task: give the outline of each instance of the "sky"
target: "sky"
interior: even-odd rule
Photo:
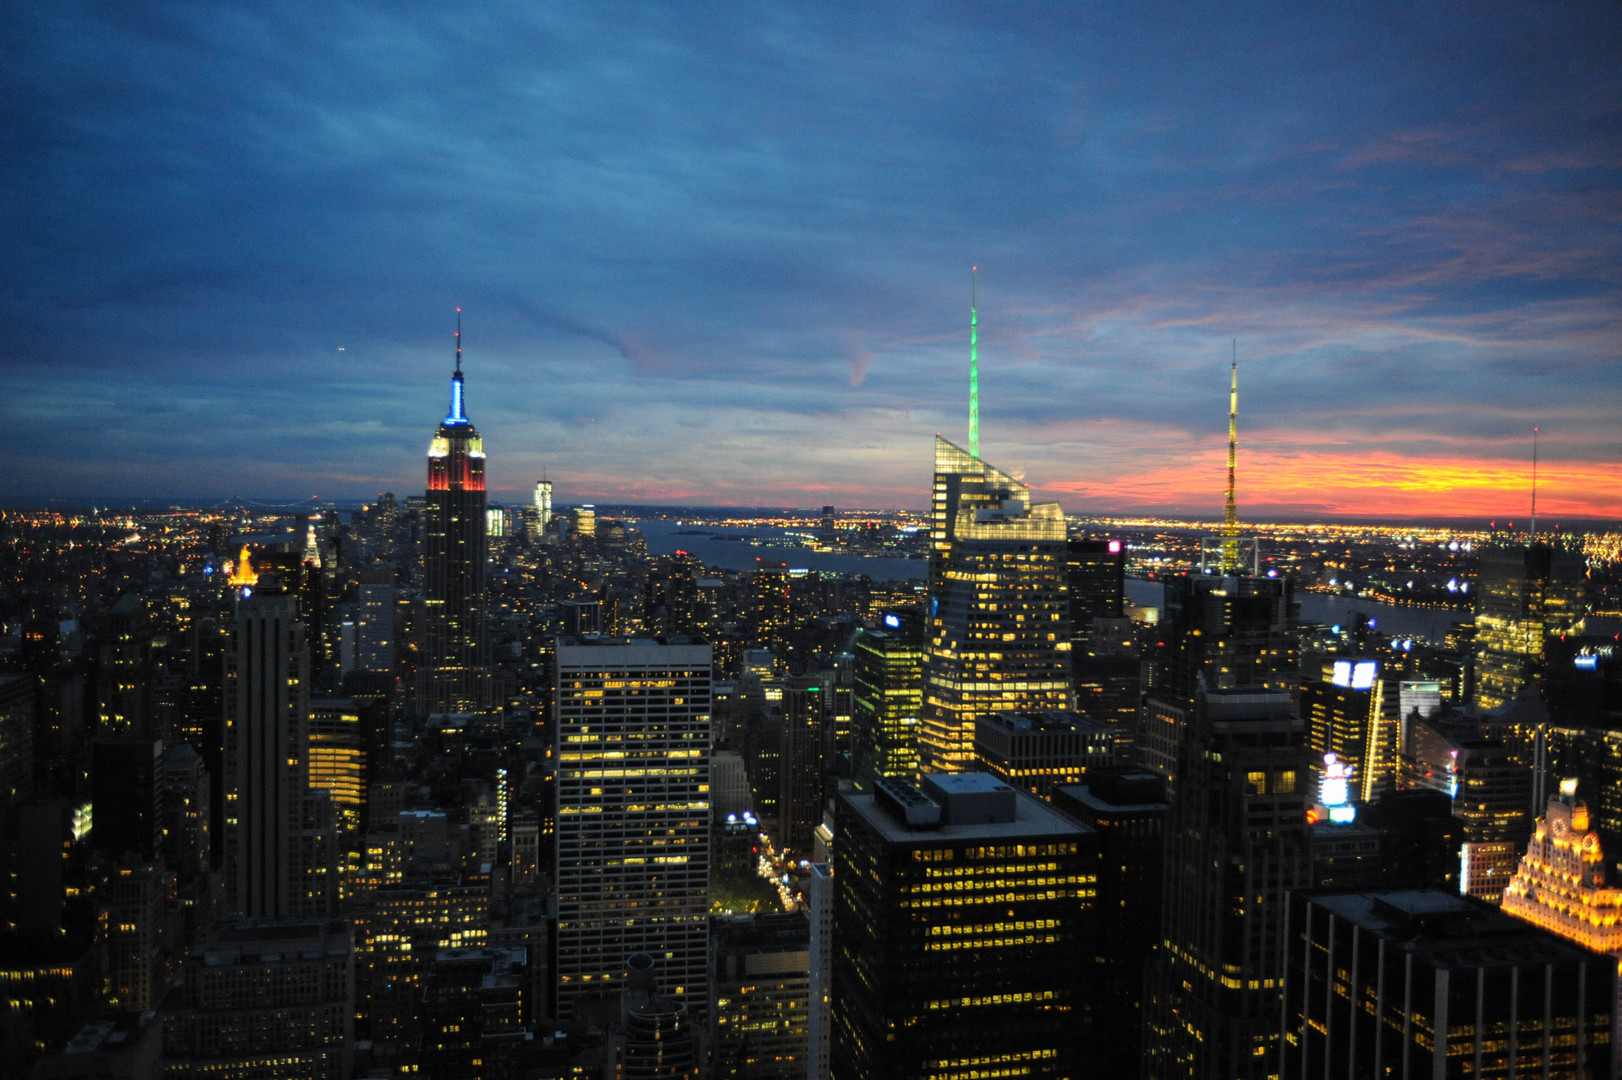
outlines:
[[[1536,427],[1539,519],[1622,516],[1622,4],[754,3],[750,4],[82,3],[12,4],[0,91],[0,453],[11,468],[0,501],[351,497],[422,491],[428,440],[447,405],[457,307],[462,308],[467,410],[484,437],[493,500],[522,501],[545,472],[560,502],[924,508],[934,433],[967,442],[971,267],[978,265],[981,455],[1075,513],[1220,514],[1225,493],[1229,359],[1240,362],[1240,514],[1516,518],[1527,513]]]

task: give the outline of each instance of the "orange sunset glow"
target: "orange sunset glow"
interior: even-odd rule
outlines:
[[[1450,517],[1522,518],[1531,510],[1530,469],[1525,462],[1481,462],[1460,457],[1406,457],[1383,451],[1354,457],[1340,454],[1241,449],[1238,492],[1241,514],[1279,516],[1294,513],[1413,518]],[[1044,485],[1068,504],[1077,499],[1104,505],[1181,507],[1215,513],[1221,510],[1225,476],[1224,451],[1202,452],[1191,461],[1098,480]],[[1556,463],[1539,467],[1537,505],[1539,518],[1552,521],[1562,516],[1585,518],[1622,518],[1622,472],[1615,465]]]

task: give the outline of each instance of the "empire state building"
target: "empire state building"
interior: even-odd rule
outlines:
[[[465,414],[459,319],[455,370],[452,377],[449,412],[438,427],[428,450],[428,477],[423,535],[426,602],[424,648],[419,676],[419,707],[423,713],[463,712],[487,709],[491,703],[491,679],[488,663],[485,592],[487,563],[485,457],[481,437]]]

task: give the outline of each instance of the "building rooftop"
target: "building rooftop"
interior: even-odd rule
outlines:
[[[871,826],[890,844],[932,846],[957,841],[990,840],[1019,837],[1071,836],[1092,831],[1033,796],[1015,790],[988,773],[957,773],[953,774],[926,774],[936,789],[949,802],[960,797],[973,802],[995,798],[999,807],[1010,811],[1005,820],[950,823],[950,805],[929,820],[911,823],[882,807],[875,794],[841,793],[841,801]],[[939,804],[939,798],[933,798],[911,785],[894,785],[926,802]]]
[[[1601,954],[1589,951],[1472,898],[1434,889],[1322,894],[1311,896],[1311,904],[1372,933],[1411,954],[1416,961],[1442,969],[1532,965],[1604,958]]]

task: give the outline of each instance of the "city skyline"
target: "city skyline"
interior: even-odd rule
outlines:
[[[455,306],[466,308],[469,407],[491,447],[491,498],[520,504],[546,470],[562,503],[923,506],[931,434],[961,441],[968,429],[970,265],[977,265],[983,450],[1070,512],[1222,513],[1229,344],[1238,339],[1240,519],[1302,515],[1525,518],[1534,426],[1539,427],[1539,518],[1622,518],[1622,228],[1618,224],[1622,12],[1588,7],[1553,16],[1508,5],[1467,18],[1415,10],[1276,18],[1245,8],[1181,14],[762,8],[739,18],[628,5],[591,13],[508,10],[480,17],[362,6],[292,18],[197,8],[139,15],[59,6],[19,12],[17,62],[5,71],[8,252],[0,388],[15,502],[53,498],[364,497],[419,487],[422,417],[442,404]]]

